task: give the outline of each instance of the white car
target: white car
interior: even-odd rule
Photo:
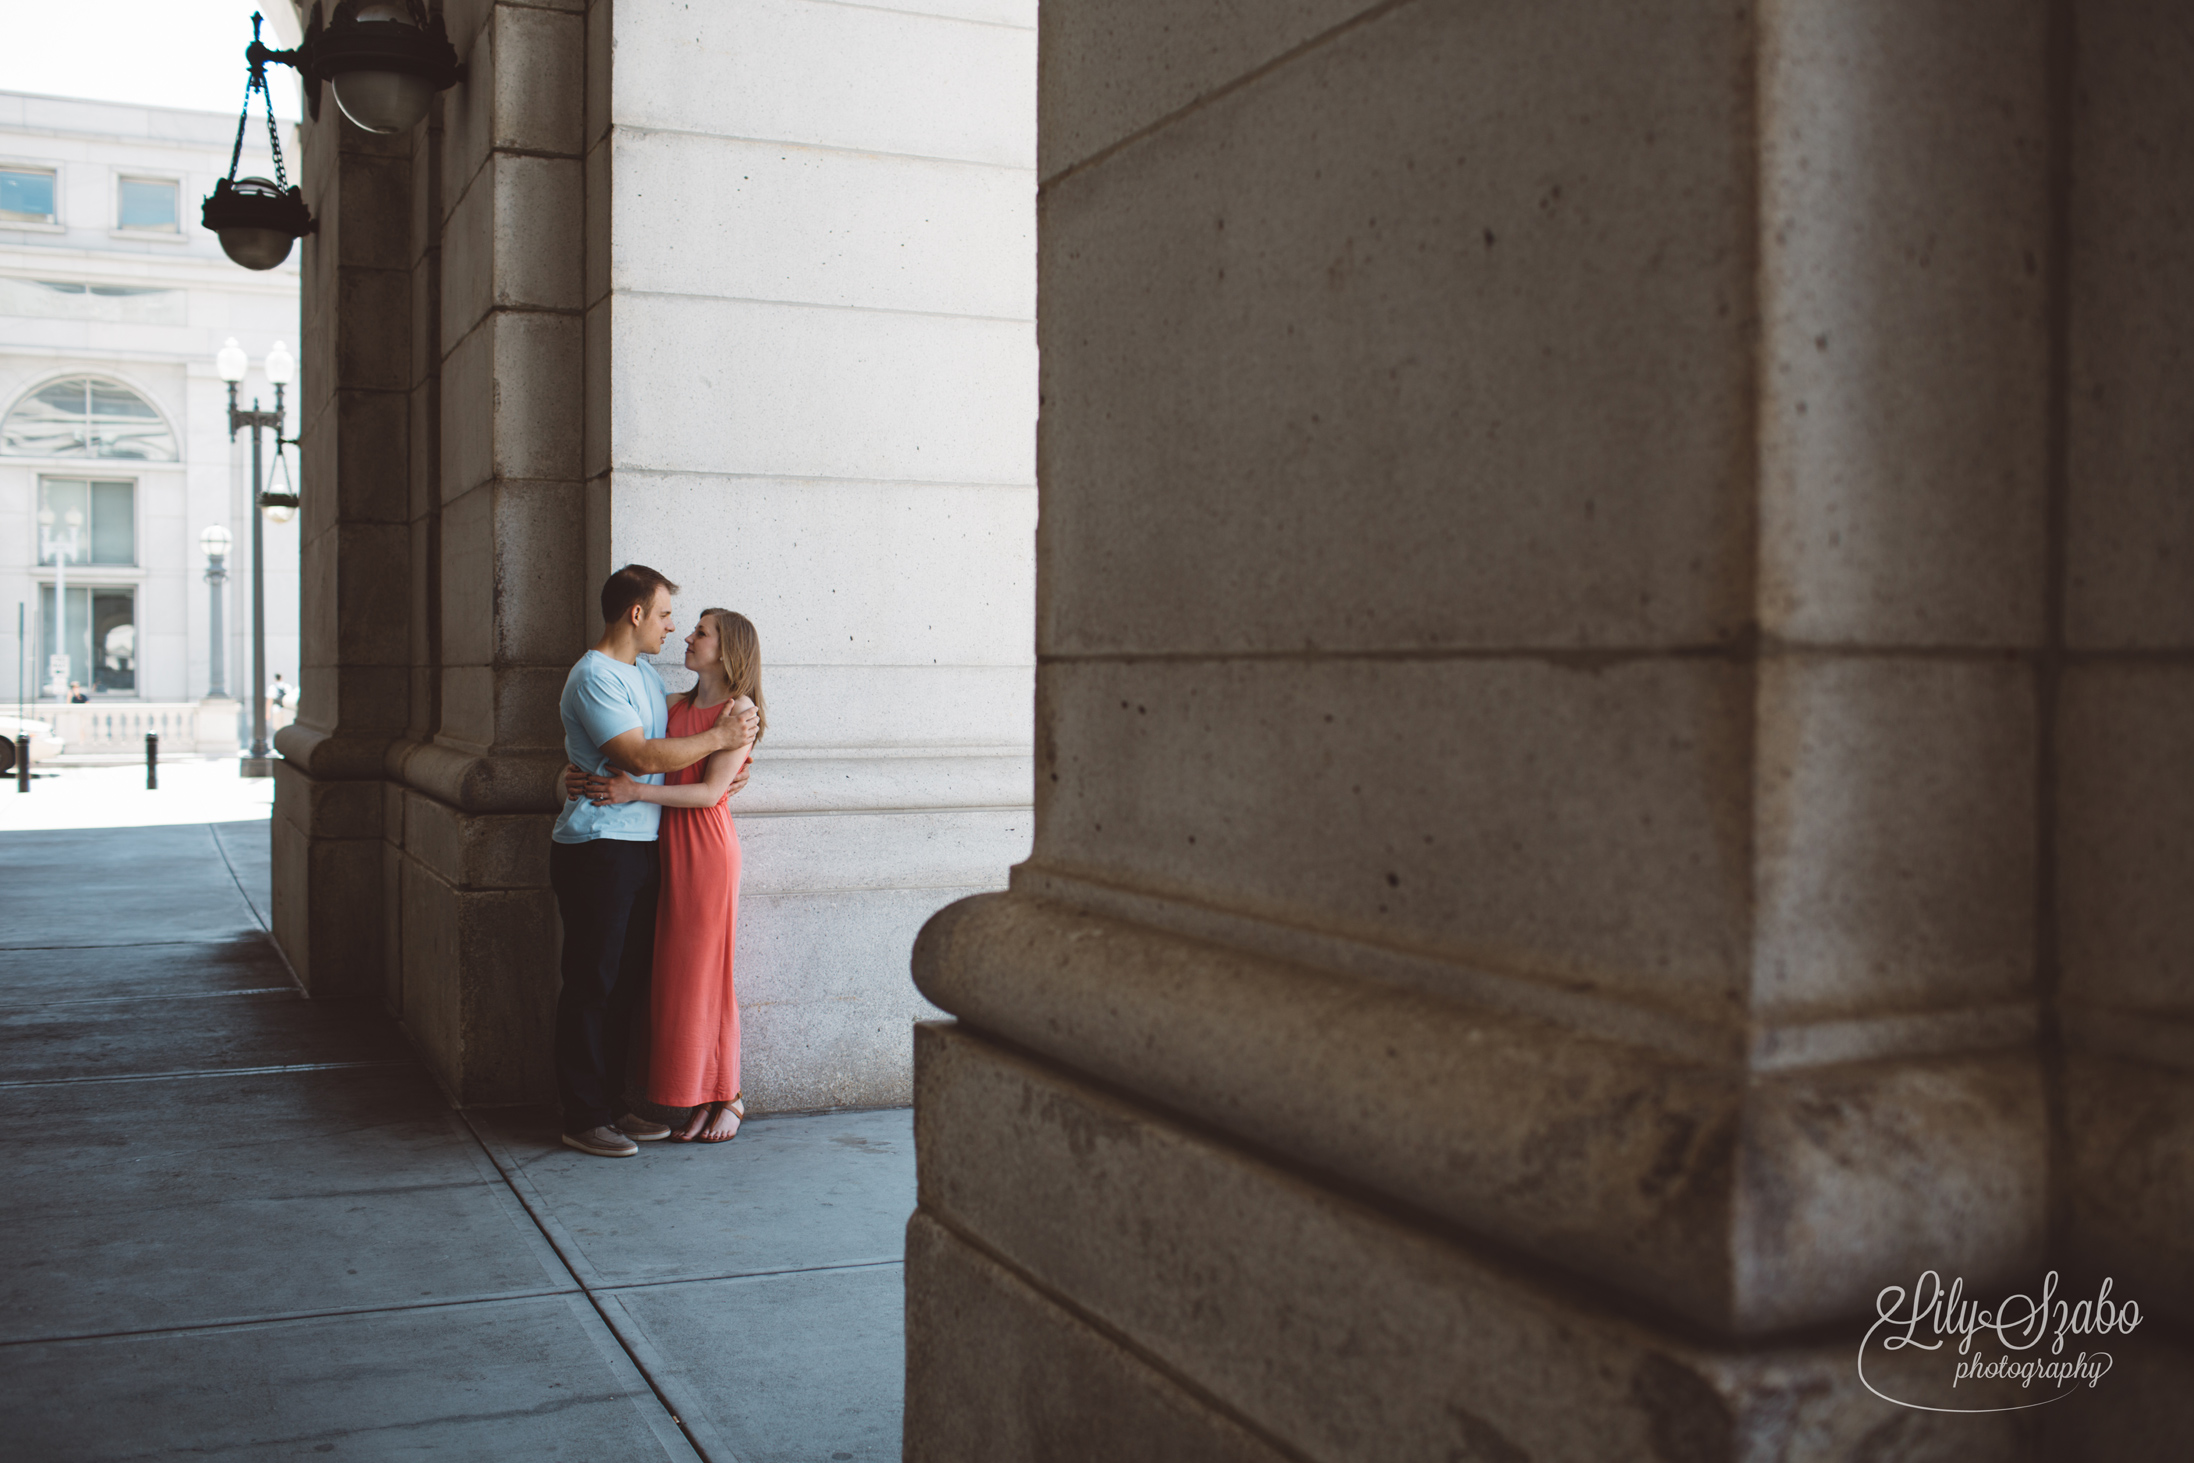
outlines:
[[[27,733],[30,739],[33,766],[58,755],[64,750],[65,743],[54,735],[51,723],[47,721],[0,715],[0,735],[18,744]]]

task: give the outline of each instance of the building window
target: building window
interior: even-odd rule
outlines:
[[[49,458],[100,458],[145,461],[176,461],[176,443],[154,407],[127,387],[98,377],[76,377],[50,383],[20,401],[0,426],[0,454]]]
[[[94,694],[132,695],[136,693],[134,590],[128,587],[66,586],[66,623],[56,620],[54,585],[40,585],[40,611],[46,657],[65,652],[69,657],[68,678]]]
[[[52,510],[52,527],[40,536],[40,565],[52,565],[58,555],[48,545],[68,533],[68,513],[80,514],[71,564],[130,566],[136,565],[134,482],[43,477],[40,483],[40,525],[44,527],[44,510]]]
[[[55,174],[52,170],[0,167],[0,222],[51,224],[56,223],[55,202]]]
[[[123,229],[171,233],[178,232],[177,185],[171,181],[129,178],[122,178],[119,183],[119,227]]]

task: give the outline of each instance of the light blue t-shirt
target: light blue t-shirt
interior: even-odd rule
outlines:
[[[631,665],[590,649],[571,670],[559,703],[569,762],[593,774],[609,769],[602,745],[624,732],[637,728],[648,741],[667,735],[667,691],[651,662]],[[660,807],[648,802],[596,805],[583,799],[565,801],[551,836],[558,843],[579,843],[596,839],[652,841],[659,837]],[[661,785],[661,774],[652,774],[637,780]]]

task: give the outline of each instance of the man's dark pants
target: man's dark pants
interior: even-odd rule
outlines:
[[[550,874],[563,922],[560,993],[555,1028],[555,1069],[564,1130],[573,1133],[612,1124],[627,1100],[628,1042],[646,1029],[659,885],[658,845],[653,841],[605,839],[551,844]]]

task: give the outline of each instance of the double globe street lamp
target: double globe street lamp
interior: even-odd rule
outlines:
[[[279,342],[270,349],[262,368],[275,393],[274,409],[263,412],[256,396],[248,410],[238,407],[238,386],[248,370],[248,356],[232,336],[215,356],[218,374],[227,384],[231,441],[241,429],[249,428],[252,435],[252,476],[253,511],[251,515],[253,700],[252,705],[253,736],[250,751],[239,766],[242,777],[272,776],[272,754],[268,739],[266,692],[265,609],[262,516],[286,523],[296,512],[300,500],[294,492],[278,494],[264,490],[261,429],[273,431],[277,453],[295,441],[281,437],[285,388],[293,376],[295,361]],[[211,554],[213,530],[208,530],[201,543]],[[227,547],[226,530],[220,530],[224,553]]]

